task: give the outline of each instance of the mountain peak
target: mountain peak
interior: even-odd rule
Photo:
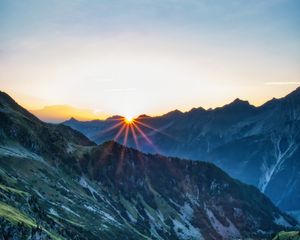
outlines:
[[[114,115],[105,119],[108,120],[118,120],[125,117],[118,115]]]
[[[0,109],[3,108],[8,110],[9,111],[13,111],[21,113],[24,116],[29,119],[37,121],[40,121],[37,117],[32,114],[21,106],[11,97],[6,93],[1,91],[0,92]]]
[[[246,100],[241,100],[240,98],[236,98],[232,103],[229,103],[233,105],[234,104],[235,105],[239,104],[250,105],[248,101]]]
[[[230,103],[223,106],[224,107],[216,108],[219,109],[234,111],[238,111],[247,110],[255,108],[255,107],[248,102],[249,101],[242,100],[238,98],[235,99],[235,100]]]
[[[206,112],[206,110],[204,108],[200,107],[196,108],[192,108],[190,111],[187,112],[190,113],[202,112]]]
[[[72,117],[67,121],[75,122],[79,122],[78,121],[76,118]]]
[[[138,116],[137,119],[139,119],[150,118],[150,116],[145,114],[142,114]]]
[[[293,91],[290,93],[285,97],[283,98],[288,98],[299,99],[300,101],[300,87],[297,88]]]
[[[18,234],[12,239],[20,239],[26,232],[36,234],[32,230],[36,223],[46,229],[43,233],[49,233],[69,239],[76,235],[80,239],[99,239],[99,235],[105,239],[119,239],[123,237],[130,239],[152,238],[163,239],[243,239],[250,235],[257,239],[261,239],[274,232],[294,226],[298,223],[283,213],[266,197],[257,188],[239,182],[211,163],[194,161],[143,153],[135,149],[126,147],[114,141],[108,141],[98,146],[76,131],[62,125],[55,125],[34,121],[19,121],[18,117],[21,113],[6,104],[2,113],[11,121],[1,121],[0,132],[6,139],[1,142],[11,155],[11,160],[6,155],[0,162],[0,168],[8,177],[1,180],[0,193],[5,196],[1,200],[2,207],[22,216],[21,224],[16,224],[8,213],[0,214],[1,219],[0,230],[7,226],[15,233],[17,228]],[[100,219],[99,224],[94,226],[88,223],[95,218]],[[171,114],[184,114],[177,110]],[[12,141],[18,148],[11,148]],[[77,222],[83,223],[79,229]],[[27,224],[28,218],[33,224]],[[48,190],[41,192],[41,187]],[[27,234],[26,239],[33,238]],[[16,107],[26,110],[15,104]]]
[[[17,105],[17,104],[7,93],[0,91],[0,103],[3,105]]]
[[[184,113],[177,109],[174,110],[169,112],[163,115],[165,117],[174,117],[183,115]]]

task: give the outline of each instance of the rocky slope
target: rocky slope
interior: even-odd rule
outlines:
[[[254,107],[247,102],[237,99],[231,103],[219,108],[206,110],[202,108],[196,108],[184,113],[177,110],[159,117],[140,116],[135,122],[148,137],[156,147],[149,144],[137,130],[136,133],[139,144],[137,147],[132,134],[128,137],[127,145],[138,149],[144,152],[158,152],[165,155],[213,162],[234,177],[246,183],[257,186],[261,191],[271,198],[274,203],[282,209],[295,213],[300,212],[300,103],[300,87],[282,99],[273,99],[259,107]],[[114,138],[119,130],[118,128],[110,129],[116,123],[110,119],[103,121],[80,122],[72,118],[64,124],[80,131],[94,141],[100,143]],[[118,140],[122,143],[125,134],[123,133]]]
[[[107,142],[98,146],[76,131],[64,126],[43,123],[14,102],[9,96],[0,92],[0,140],[0,231],[2,239],[201,239],[237,239],[249,237],[256,238],[270,237],[274,232],[295,226],[296,221],[276,208],[270,200],[253,187],[233,179],[213,164],[165,157],[158,155],[144,154],[136,150],[122,146],[114,142]]]

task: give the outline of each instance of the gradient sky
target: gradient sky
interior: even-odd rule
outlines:
[[[89,0],[51,1],[29,0],[0,0],[0,89],[9,93],[20,103],[30,109],[36,109],[51,105],[68,105],[83,109],[88,109],[102,117],[114,114],[137,116],[142,113],[155,115],[175,109],[186,111],[193,107],[212,107],[221,106],[238,97],[249,100],[252,104],[258,105],[273,97],[281,97],[296,88],[300,83],[300,0],[294,0],[159,0]]]

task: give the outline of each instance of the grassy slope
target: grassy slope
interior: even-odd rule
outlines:
[[[300,232],[298,231],[296,231],[286,232],[283,231],[279,233],[272,239],[275,240],[300,240]]]
[[[102,193],[98,186],[86,179],[88,187],[84,187],[80,185],[80,179],[70,177],[62,171],[52,168],[42,162],[37,161],[30,159],[7,157],[0,156],[0,216],[14,225],[21,224],[30,229],[35,227],[39,224],[47,235],[54,239],[70,239],[68,233],[64,233],[63,228],[70,229],[70,233],[77,235],[83,239],[98,239],[99,233],[103,239],[116,239],[125,234],[133,239],[148,239],[148,237],[141,232],[134,226],[116,210],[118,205],[119,200],[113,197],[109,198],[106,194]],[[31,198],[38,199],[38,207],[29,204]],[[130,211],[131,205],[124,203],[124,207]],[[96,189],[97,192],[92,192],[87,188]],[[15,170],[22,165],[22,171]]]

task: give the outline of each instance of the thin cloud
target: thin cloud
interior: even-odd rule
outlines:
[[[288,82],[265,82],[265,85],[300,85],[300,82],[298,81],[299,82],[295,81],[292,81]]]

